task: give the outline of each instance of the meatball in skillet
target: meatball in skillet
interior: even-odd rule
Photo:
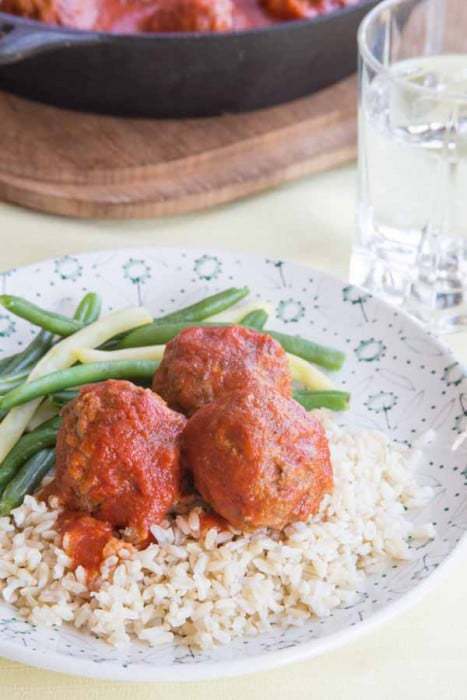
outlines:
[[[234,19],[234,6],[232,0],[3,0],[1,7],[2,11],[11,13],[53,24],[85,30],[126,33],[141,32],[221,32],[233,29]]]
[[[358,3],[360,0],[261,0],[264,8],[269,14],[279,20],[287,21],[287,20],[310,19],[318,16],[349,5]]]

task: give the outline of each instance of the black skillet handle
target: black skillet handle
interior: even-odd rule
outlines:
[[[58,28],[49,28],[43,29],[32,25],[20,26],[15,25],[14,20],[10,23],[0,21],[0,66],[16,63],[38,54],[59,48],[65,48],[79,44],[93,44],[98,42],[98,34],[84,33],[63,31]]]

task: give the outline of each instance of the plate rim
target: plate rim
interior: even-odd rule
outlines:
[[[464,532],[459,542],[435,570],[413,588],[354,626],[334,632],[322,638],[300,643],[293,647],[265,652],[237,660],[208,661],[199,664],[154,666],[136,663],[127,668],[106,661],[98,664],[88,660],[71,657],[49,650],[46,655],[0,639],[0,657],[27,664],[32,667],[69,675],[110,681],[137,682],[192,682],[242,676],[266,671],[314,658],[333,650],[341,648],[411,609],[442,582],[467,552],[467,532]],[[254,261],[264,261],[267,257],[258,253],[206,246],[159,246],[149,245],[127,246],[66,254],[80,259],[110,253],[135,255],[135,251],[185,252],[228,256],[239,256]],[[394,307],[361,287],[348,282],[356,289],[360,290],[385,309],[396,309],[399,315],[410,325],[430,338],[431,342],[441,350],[443,355],[455,361],[460,361],[442,339],[427,331],[419,321],[402,309]],[[341,286],[346,281],[328,272],[285,257],[283,263],[306,269],[316,273]],[[2,273],[45,265],[64,256],[54,256],[6,270]]]

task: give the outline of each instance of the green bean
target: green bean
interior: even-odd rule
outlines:
[[[16,375],[8,375],[3,378],[0,378],[0,394],[5,394],[20,385],[23,384],[28,377],[29,372],[23,372]]]
[[[10,362],[16,358],[18,353],[16,353],[5,357],[0,360],[0,375],[1,377],[6,370]]]
[[[263,331],[270,335],[279,342],[285,351],[293,355],[331,370],[337,370],[341,368],[345,360],[345,354],[342,352],[333,348],[327,347],[305,339],[299,336],[293,336],[269,330]]]
[[[312,410],[318,408],[327,408],[336,411],[342,411],[348,409],[350,398],[350,393],[341,391],[321,391],[299,390],[295,390],[293,394],[294,399],[299,403],[307,410]]]
[[[15,355],[10,358],[10,364],[6,367],[5,374],[16,374],[25,369],[31,368],[45,353],[51,347],[53,340],[53,333],[42,330],[22,352]],[[87,325],[95,321],[99,317],[101,305],[100,297],[94,293],[88,293],[83,298],[76,310],[73,319]]]
[[[83,322],[69,318],[63,315],[45,310],[26,300],[20,297],[5,294],[0,296],[0,304],[14,314],[54,334],[61,336],[67,336],[79,330],[84,326]]]
[[[45,353],[51,347],[53,340],[53,333],[42,330],[24,350],[0,361],[0,377],[7,375],[14,375],[32,367]],[[94,322],[99,317],[101,304],[100,297],[94,293],[89,293],[84,296],[77,309],[74,315],[74,320],[88,324]]]
[[[6,380],[6,376],[14,375],[32,367],[51,347],[53,339],[53,334],[43,330],[41,330],[24,350],[11,357],[10,363],[6,367],[2,375]]]
[[[264,327],[268,319],[268,313],[263,309],[258,309],[250,312],[240,320],[239,324],[257,330],[262,330]]]
[[[22,466],[5,488],[0,498],[0,517],[8,515],[13,509],[21,505],[26,495],[34,492],[41,483],[46,474],[52,469],[55,461],[55,449],[43,449],[28,459]]]
[[[162,345],[166,343],[174,337],[181,331],[187,328],[200,325],[205,326],[218,326],[223,324],[195,324],[189,322],[185,323],[175,323],[165,324],[151,323],[129,332],[120,341],[117,346],[117,349],[121,349],[153,345]]]
[[[101,310],[101,298],[97,293],[89,292],[84,296],[76,310],[73,318],[78,321],[80,321],[86,325],[94,322],[99,318]]]
[[[84,364],[50,373],[35,380],[23,384],[4,395],[0,400],[0,410],[6,410],[28,402],[36,398],[42,397],[60,391],[85,384],[92,383],[112,378],[141,379],[150,379],[158,366],[158,362],[147,360],[121,360]]]
[[[56,392],[49,397],[50,402],[57,408],[61,408],[65,405],[70,401],[77,397],[79,393],[78,391],[69,389],[70,390],[65,390],[58,392]]]
[[[242,288],[230,288],[206,298],[196,303],[155,319],[155,323],[160,324],[201,321],[219,313],[229,308],[248,295],[250,291],[247,286]]]
[[[345,359],[344,353],[304,339],[298,336],[292,336],[274,331],[264,330],[263,332],[269,334],[279,342],[285,351],[326,368],[335,370],[341,367]],[[163,324],[152,323],[140,327],[127,334],[119,343],[118,348],[125,348],[165,344],[182,330],[189,327],[198,326],[227,326],[232,324],[214,323],[196,323]]]
[[[190,327],[196,322],[200,322],[204,319],[217,314],[229,308],[248,295],[250,290],[247,286],[243,288],[230,288],[210,297],[208,297],[195,304],[155,319],[151,327],[168,326],[183,324],[185,326],[180,326],[180,330],[184,327]],[[125,347],[122,343],[124,339],[128,334],[122,334],[107,341],[98,349],[108,350],[112,350]],[[169,340],[180,331],[172,328],[172,335],[168,334]],[[230,325],[223,323],[213,323],[210,325]],[[167,337],[167,330],[166,330],[160,337]],[[199,325],[206,325],[203,322]]]
[[[28,459],[41,450],[47,447],[54,447],[60,422],[60,417],[54,417],[29,433],[23,435],[20,439],[10,451],[0,465],[0,491],[9,483],[19,469]]]
[[[110,339],[101,345],[100,345],[98,349],[100,350],[104,350],[109,351],[117,349],[120,347],[120,343],[122,340],[126,335],[127,334],[121,334],[117,336],[114,336],[116,337]]]

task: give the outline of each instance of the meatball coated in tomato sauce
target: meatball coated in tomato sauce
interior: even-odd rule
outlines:
[[[161,363],[154,376],[153,389],[164,398],[172,408],[188,415],[227,392],[246,386],[251,381],[261,381],[288,398],[291,394],[291,379],[287,357],[279,343],[266,334],[242,326],[219,327],[205,327],[186,328],[168,343]]]
[[[2,11],[54,24],[85,30],[121,33],[159,32],[220,32],[266,26],[280,21],[309,18],[355,3],[360,0],[3,0],[0,4]]]
[[[62,413],[62,422],[57,438],[56,475],[51,489],[60,499],[67,510],[84,512],[110,524],[114,529],[127,528],[127,537],[137,544],[147,538],[149,525],[161,521],[179,496],[181,478],[180,437],[187,420],[168,408],[164,401],[150,390],[138,387],[127,381],[111,380],[82,388],[79,395],[65,407]]]
[[[251,385],[248,389],[235,391],[200,409],[188,422],[183,435],[183,450],[185,459],[192,470],[196,487],[212,508],[236,528],[244,530],[266,527],[281,529],[294,521],[304,521],[317,512],[323,496],[333,489],[333,475],[327,438],[321,423],[294,401],[263,385]]]
[[[284,20],[311,19],[319,15],[325,14],[343,7],[358,3],[361,0],[262,0],[262,4],[269,14],[279,20]]]
[[[234,21],[232,0],[172,0],[172,3],[161,3],[158,9],[146,25],[145,31],[162,32],[178,31],[183,32],[220,32],[232,30]]]
[[[53,24],[89,30],[129,33],[140,32],[221,32],[233,29],[233,7],[232,0],[3,0],[2,10]]]

